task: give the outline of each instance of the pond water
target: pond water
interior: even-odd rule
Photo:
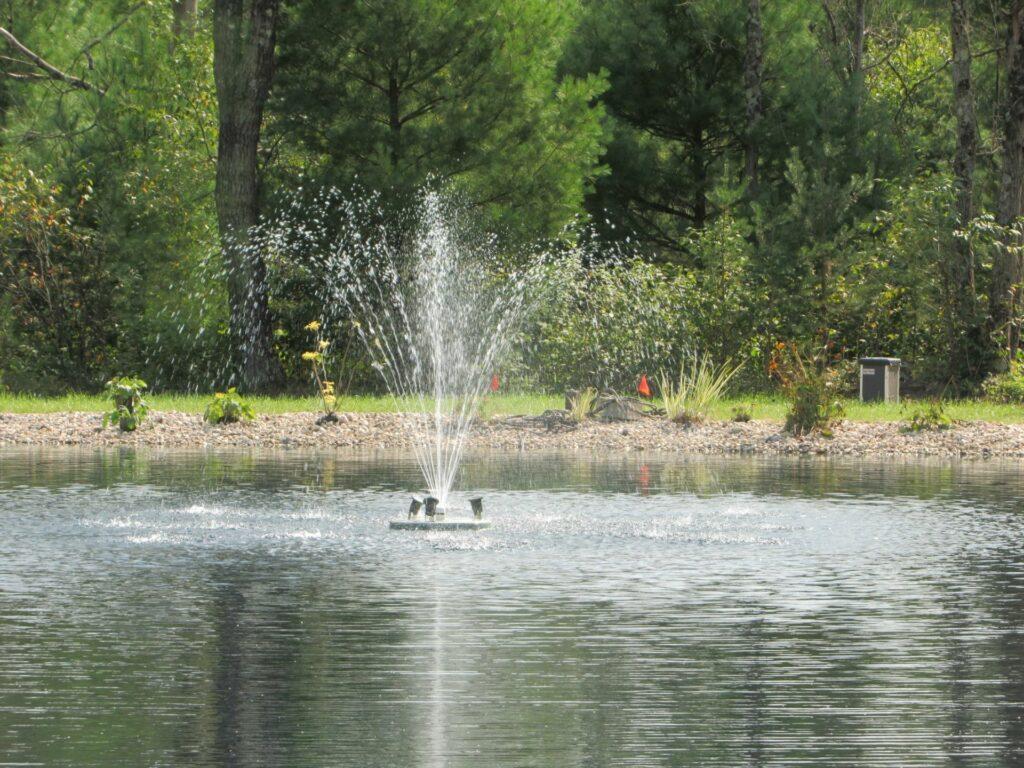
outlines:
[[[287,453],[28,451],[4,449],[0,462],[0,766],[563,766],[1023,765],[1024,742],[1024,465],[690,458],[625,455],[597,460],[568,454],[470,456],[459,487],[482,491],[493,529],[475,533],[427,534],[388,531],[387,520],[403,515],[419,473],[411,456]]]

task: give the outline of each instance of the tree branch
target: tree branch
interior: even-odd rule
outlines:
[[[83,80],[60,70],[26,47],[5,28],[0,26],[0,35],[10,47],[24,56],[48,75],[50,79],[61,81],[66,83],[77,89],[93,91],[103,95],[103,91]]]

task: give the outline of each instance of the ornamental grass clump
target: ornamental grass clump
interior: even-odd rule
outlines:
[[[149,408],[142,395],[148,385],[142,379],[135,377],[115,377],[106,383],[105,388],[106,395],[113,407],[103,415],[103,428],[115,422],[122,431],[127,432],[134,431],[147,416]]]
[[[742,369],[742,364],[733,365],[729,359],[720,366],[716,366],[710,357],[694,353],[681,363],[678,379],[674,380],[666,374],[660,374],[659,385],[662,407],[667,418],[672,421],[682,423],[700,422],[706,419],[712,407],[722,399],[729,381]]]
[[[222,424],[237,423],[243,419],[252,420],[254,416],[254,410],[251,404],[238,394],[235,387],[231,387],[225,392],[219,392],[215,394],[213,399],[207,406],[204,412],[204,420],[212,424]]]
[[[313,377],[317,387],[317,392],[321,402],[323,415],[318,419],[318,423],[333,422],[338,421],[335,409],[336,404],[335,383],[327,378],[327,372],[325,355],[331,344],[321,336],[321,326],[319,322],[314,320],[306,325],[305,329],[313,334],[315,339],[315,349],[303,353],[301,358],[311,366]]]
[[[788,344],[779,342],[773,351],[769,366],[769,373],[779,381],[784,395],[790,401],[790,409],[787,415],[785,429],[797,437],[817,432],[827,437],[833,436],[832,428],[845,414],[843,406],[837,395],[838,383],[834,372],[825,366],[820,356],[806,357],[801,354],[795,344]]]
[[[592,387],[588,387],[580,391],[570,398],[569,407],[569,415],[572,420],[577,423],[581,423],[591,415],[597,396],[597,390]]]

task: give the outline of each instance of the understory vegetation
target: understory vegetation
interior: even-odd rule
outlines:
[[[795,432],[826,429],[843,408],[851,418],[906,415],[852,404],[859,355],[902,357],[905,395],[991,399],[949,403],[947,413],[1010,415],[1024,399],[1020,347],[1024,112],[1022,4],[941,3],[913,0],[800,0],[774,4],[735,0],[593,0],[397,0],[382,4],[356,0],[242,0],[236,3],[99,0],[0,0],[0,391],[4,410],[99,402],[83,394],[39,402],[16,394],[98,393],[111,377],[138,376],[150,383],[149,401],[203,410],[211,392],[235,386],[260,414],[286,403],[324,413],[378,407],[381,385],[354,332],[308,331],[310,318],[323,316],[308,270],[271,252],[237,255],[253,226],[278,215],[289,201],[330,188],[364,190],[380,202],[370,226],[391,225],[402,252],[402,213],[426,184],[448,189],[505,247],[490,269],[497,278],[518,255],[543,249],[554,255],[534,308],[497,375],[508,392],[528,392],[522,411],[561,401],[566,390],[634,392],[638,378],[677,371],[697,354],[717,367],[734,360],[727,391],[746,395],[684,412],[729,419],[731,408],[790,421]],[[776,376],[778,347],[829,352],[799,379]],[[232,68],[242,61],[264,62],[245,78]],[[296,400],[262,400],[263,394],[312,394]]]

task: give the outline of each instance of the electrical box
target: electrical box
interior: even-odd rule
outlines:
[[[860,367],[860,398],[861,402],[881,401],[898,403],[900,399],[900,376],[901,360],[897,358],[879,357],[866,357],[859,359]]]

